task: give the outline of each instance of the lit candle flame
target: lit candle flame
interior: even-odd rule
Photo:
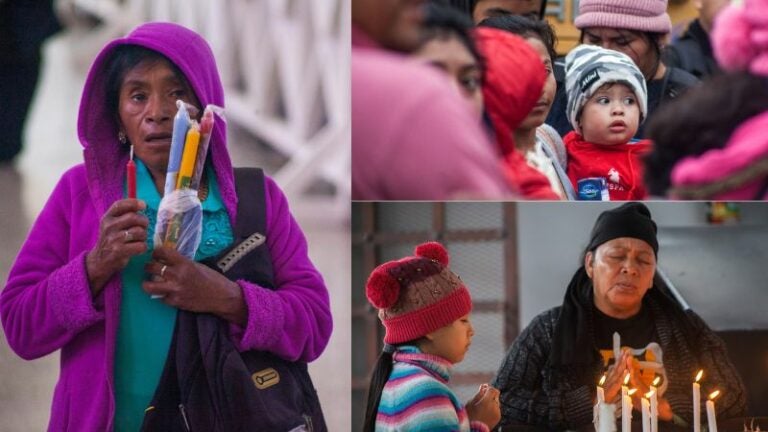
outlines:
[[[645,396],[648,400],[649,399],[652,397],[655,392],[655,391],[652,390],[645,394]]]
[[[695,381],[696,382],[698,382],[701,378],[703,374],[703,370],[699,370],[696,376]]]
[[[717,390],[713,392],[707,397],[711,400],[715,400],[714,399],[719,396],[720,392],[721,391]]]
[[[606,375],[603,375],[600,380],[598,385],[602,387],[604,384],[606,380]]]
[[[630,378],[630,374],[628,371],[626,375],[623,382],[625,386],[626,385],[629,383]]]
[[[652,385],[653,386],[657,387],[659,383],[661,378],[662,377],[658,376],[653,380]]]
[[[636,389],[631,389],[628,391],[628,395],[631,396],[638,390]]]

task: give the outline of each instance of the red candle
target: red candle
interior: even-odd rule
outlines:
[[[126,167],[127,171],[127,186],[128,198],[136,199],[136,166],[133,160],[133,146],[131,146],[130,154],[130,158],[128,162]]]

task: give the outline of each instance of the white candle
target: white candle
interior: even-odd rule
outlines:
[[[706,403],[707,418],[708,426],[708,432],[717,432],[717,425],[715,411],[714,399],[719,395],[720,391],[718,390],[709,395],[709,399]]]
[[[701,432],[700,415],[700,386],[698,382],[701,378],[704,370],[699,370],[696,376],[695,380],[693,384],[693,409],[694,413],[693,417],[694,427],[694,432]]]
[[[632,408],[632,400],[631,396],[637,389],[632,389],[627,392],[627,395],[622,397],[622,432],[631,432]]]
[[[644,397],[641,400],[642,427],[643,432],[650,432],[651,425],[650,412],[650,405],[649,400]]]
[[[600,380],[598,384],[597,391],[597,403],[605,402],[604,394],[604,390],[603,386],[606,380],[606,375],[603,375]]]
[[[622,399],[627,396],[628,392],[628,385],[630,378],[630,374],[631,373],[627,372],[623,381],[623,384],[621,388],[622,395]]]
[[[598,413],[599,421],[599,425],[598,432],[616,432],[615,410],[615,406],[616,405],[604,402],[600,404]]]
[[[597,402],[594,408],[593,415],[593,420],[595,424],[595,428],[597,432],[616,432],[615,415],[615,406],[605,402],[604,390],[603,386],[606,380],[606,375],[603,375],[601,378],[597,387]]]
[[[657,376],[653,381],[650,390],[651,395],[650,399],[651,421],[651,432],[658,432],[658,407],[657,388],[660,381],[661,377]]]
[[[600,431],[601,425],[600,420],[601,422],[600,409],[603,404],[604,405],[605,400],[604,395],[604,390],[602,386],[606,380],[606,376],[604,374],[600,380],[596,390],[597,390],[596,403],[593,409],[593,422],[595,426],[596,431]]]

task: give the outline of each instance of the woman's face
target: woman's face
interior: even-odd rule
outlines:
[[[600,27],[584,28],[582,42],[586,44],[599,46],[603,48],[621,52],[629,56],[647,79],[652,79],[652,75],[658,61],[656,53],[650,41],[646,35],[634,31]]]
[[[187,82],[176,74],[167,60],[148,60],[140,63],[125,74],[119,92],[118,112],[120,123],[120,128],[126,135],[129,143],[133,145],[135,156],[145,163],[153,174],[164,174],[167,166],[173,129],[173,119],[177,111],[175,102],[178,98],[200,109],[200,103]]]
[[[461,362],[469,348],[474,331],[468,315],[466,315],[435,331],[426,336],[426,342],[421,344],[421,348],[424,352],[442,357],[455,364]]]
[[[547,75],[545,83],[540,97],[537,103],[525,119],[518,128],[525,130],[535,129],[543,124],[549,112],[553,102],[557,86],[553,71],[552,61],[544,43],[539,38],[527,38],[526,40],[531,47],[538,53],[545,68]]]
[[[622,319],[631,317],[639,312],[644,294],[652,287],[656,266],[656,261],[654,252],[651,246],[643,240],[627,237],[621,237],[602,243],[594,252],[588,252],[585,257],[585,266],[588,276],[592,279],[595,305],[599,310],[609,316]]]
[[[424,44],[413,55],[422,62],[436,67],[448,73],[452,86],[470,103],[479,122],[481,117],[483,105],[482,86],[482,75],[478,62],[458,37],[452,35],[448,37],[435,37]]]

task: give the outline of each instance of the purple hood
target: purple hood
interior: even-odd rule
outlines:
[[[95,199],[98,210],[106,210],[112,202],[119,199],[125,177],[124,169],[129,154],[122,149],[117,138],[118,126],[106,103],[105,67],[116,48],[123,45],[138,45],[161,53],[177,66],[189,82],[203,108],[209,103],[224,107],[224,92],[214,59],[213,53],[205,40],[194,32],[176,24],[158,22],[145,24],[136,28],[125,37],[114,40],[104,47],[95,60],[88,74],[80,105],[78,124],[78,136],[84,148],[84,157],[91,195]],[[237,199],[235,192],[231,161],[226,149],[226,128],[223,119],[217,118],[210,144],[209,157],[216,172],[222,198],[230,216],[233,226]],[[120,167],[120,169],[106,169],[106,167]]]

